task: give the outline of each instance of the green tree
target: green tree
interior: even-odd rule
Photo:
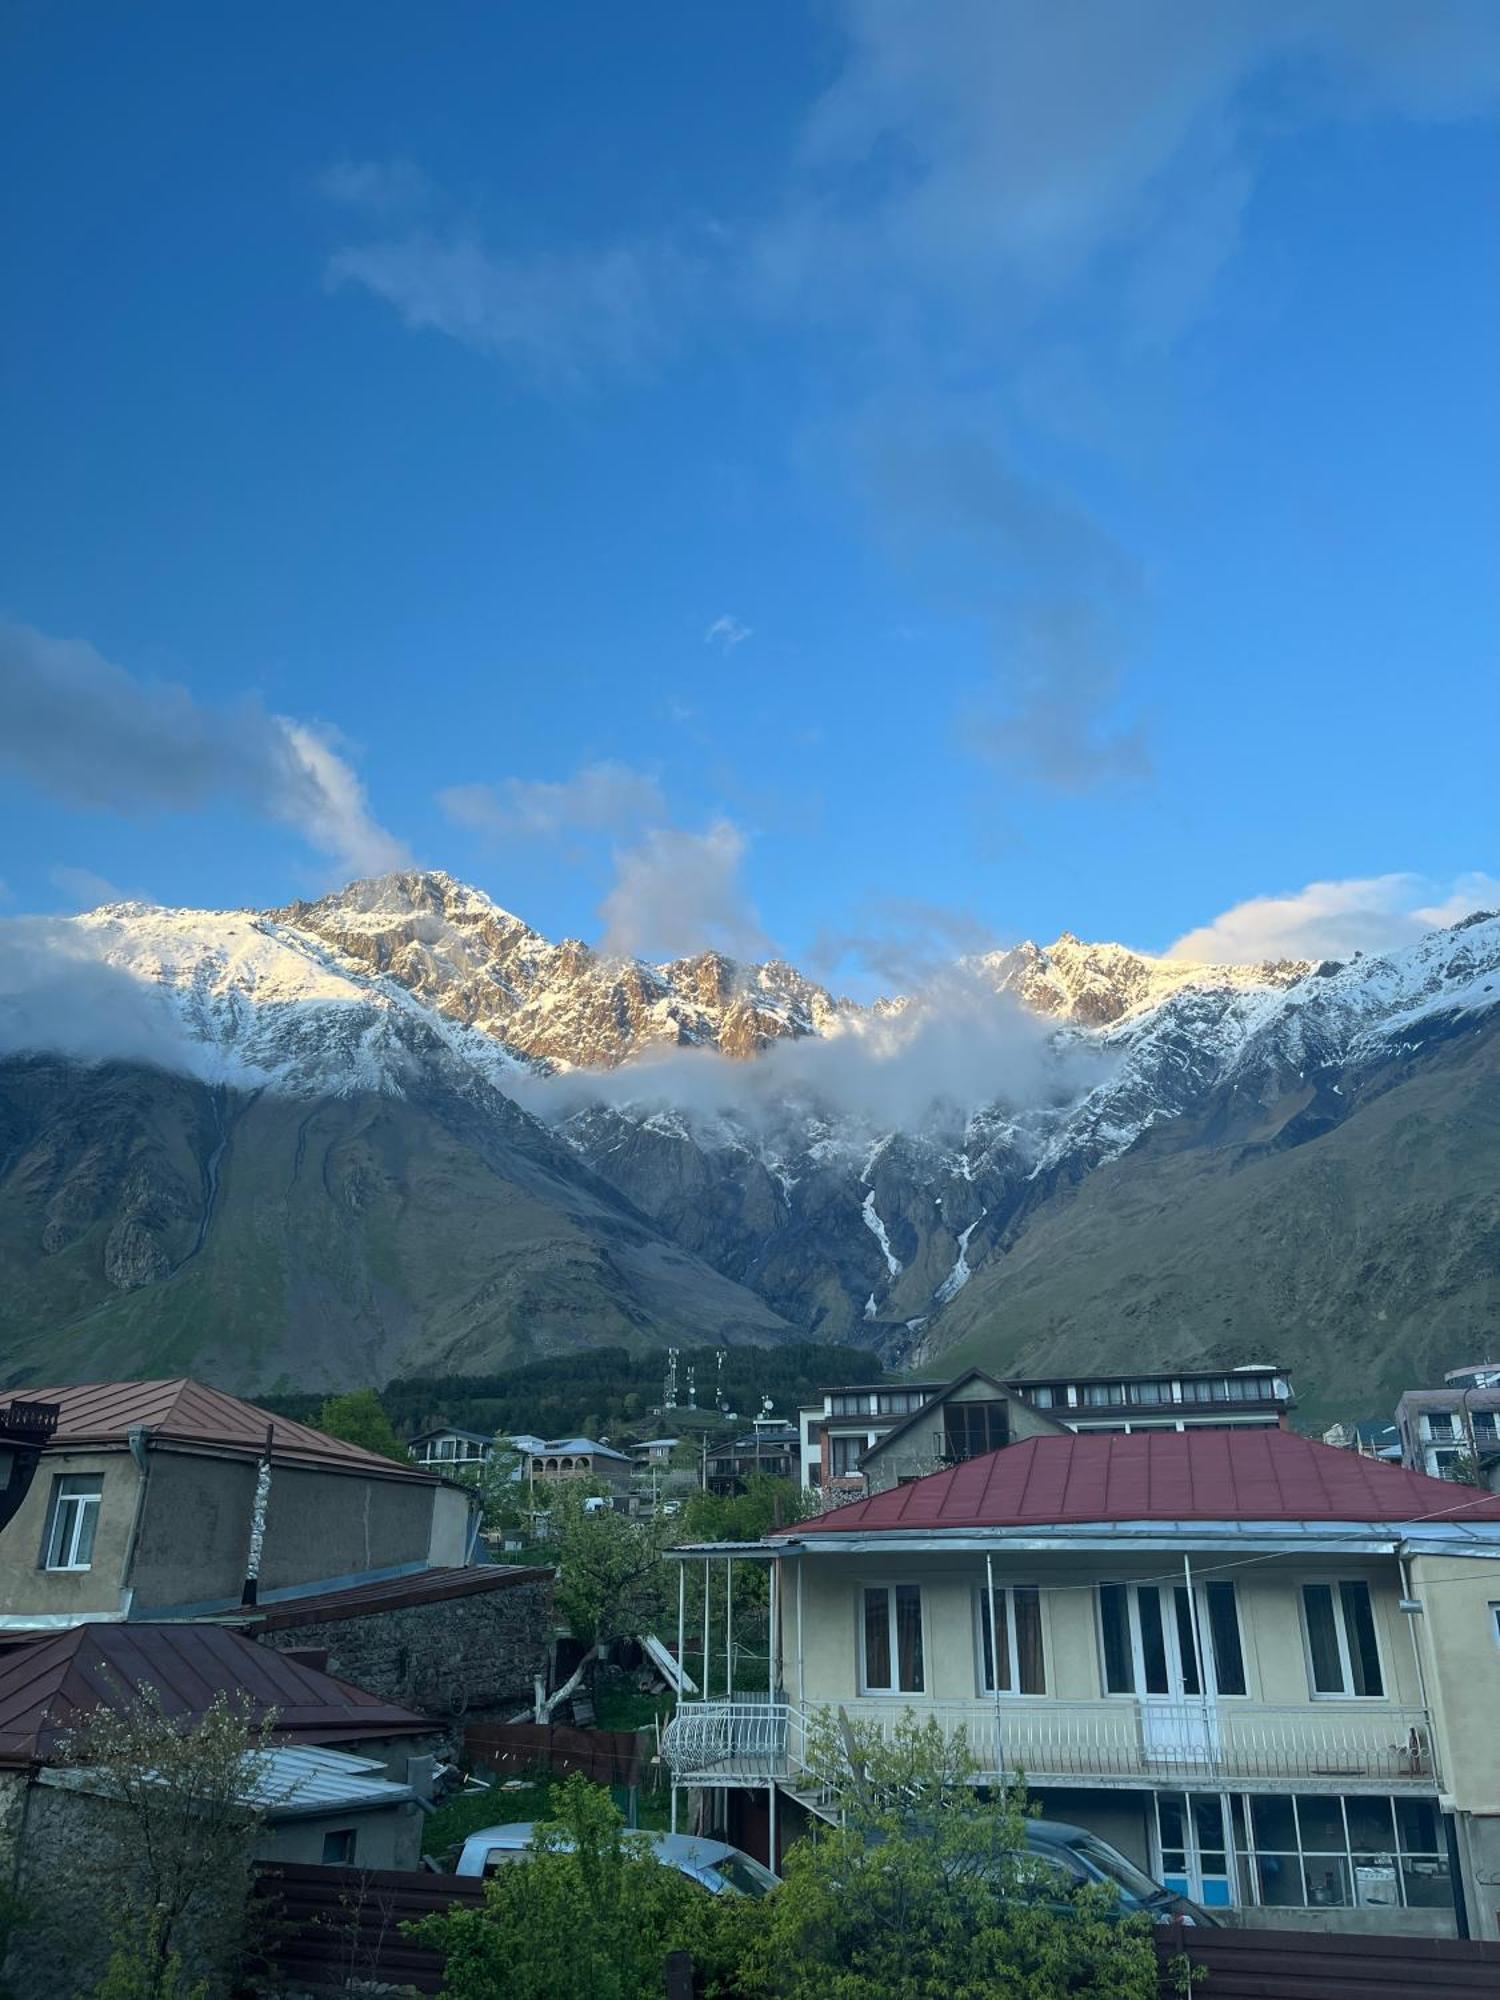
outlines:
[[[610,1508],[588,1509],[587,1481],[571,1481],[551,1489],[550,1537],[558,1558],[554,1600],[571,1633],[587,1647],[570,1678],[550,1696],[537,1700],[536,1720],[543,1723],[578,1688],[606,1644],[652,1631],[659,1624],[665,1607],[667,1578],[662,1550],[670,1522],[633,1519]]]
[[[664,1993],[664,1967],[669,1952],[686,1948],[709,1973],[740,1954],[732,1935],[745,1916],[718,1908],[731,1899],[710,1897],[679,1873],[658,1863],[647,1841],[625,1832],[621,1816],[601,1789],[576,1775],[552,1791],[553,1818],[536,1827],[531,1859],[501,1868],[487,1884],[483,1906],[456,1908],[408,1926],[414,1936],[444,1955],[447,2000],[557,2000],[655,2000]]]
[[[397,1435],[376,1391],[368,1388],[328,1397],[323,1403],[316,1427],[326,1434],[399,1462],[410,1463],[410,1454]]]
[[[165,1713],[160,1693],[145,1685],[121,1706],[97,1710],[64,1744],[66,1761],[88,1773],[88,1786],[100,1803],[89,1847],[89,1898],[108,1923],[110,1960],[96,2000],[209,2000],[228,1992],[248,1941],[253,1849],[264,1815],[253,1799],[257,1764],[270,1744],[275,1717],[255,1719],[221,1692],[190,1728]]]
[[[742,1493],[723,1496],[701,1491],[685,1504],[680,1522],[680,1541],[757,1541],[776,1528],[806,1519],[812,1508],[811,1498],[795,1481],[759,1472],[747,1477]]]
[[[827,1729],[815,1753],[823,1779],[844,1801],[844,1824],[834,1832],[795,1844],[786,1857],[783,1886],[764,1906],[764,1920],[745,1941],[740,1983],[755,2000],[1065,2000],[1154,2000],[1158,1977],[1150,1924],[1140,1918],[1123,1919],[1109,1890],[1075,1890],[1048,1879],[1047,1864],[1025,1854],[1023,1798],[1011,1788],[986,1795],[975,1789],[976,1767],[962,1736],[947,1738],[935,1722],[919,1725],[908,1712],[886,1740],[873,1728]]]
[[[493,1440],[488,1456],[479,1464],[455,1467],[452,1475],[463,1483],[472,1485],[480,1496],[483,1530],[490,1535],[521,1528],[528,1518],[528,1487],[521,1475],[525,1456],[502,1434]]]

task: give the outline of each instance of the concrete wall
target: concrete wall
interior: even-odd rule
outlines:
[[[426,1562],[434,1542],[434,1496],[443,1489],[407,1480],[275,1465],[272,1476],[260,1575],[261,1592]],[[239,1600],[245,1575],[257,1467],[252,1461],[160,1448],[151,1451],[148,1491],[132,1576],[137,1617],[155,1609]],[[444,1509],[445,1526],[452,1527],[452,1505]],[[466,1504],[466,1496],[454,1493],[451,1500]]]
[[[472,1559],[471,1541],[473,1516],[477,1508],[477,1497],[470,1488],[445,1484],[434,1493],[427,1560],[433,1566],[462,1567]]]
[[[350,1865],[366,1869],[416,1869],[420,1863],[423,1818],[419,1807],[411,1803],[362,1811],[301,1816],[266,1826],[256,1848],[257,1860],[322,1865],[326,1835],[346,1829],[356,1834],[355,1854]]]
[[[551,1577],[545,1575],[500,1589],[352,1618],[309,1623],[262,1633],[265,1642],[284,1650],[307,1647],[327,1648],[327,1671],[417,1712],[450,1719],[513,1706],[531,1697],[533,1677],[545,1670],[552,1630]]]
[[[1411,1562],[1411,1586],[1424,1611],[1408,1619],[1422,1654],[1446,1800],[1456,1814],[1473,1935],[1500,1938],[1500,1624],[1500,1562],[1478,1558],[1417,1556]]]
[[[118,1611],[121,1607],[127,1557],[135,1516],[140,1476],[128,1451],[44,1452],[20,1509],[0,1534],[0,1615],[52,1615],[64,1618]],[[52,1498],[59,1477],[94,1474],[101,1478],[101,1503],[90,1570],[76,1573],[48,1572],[42,1566]]]

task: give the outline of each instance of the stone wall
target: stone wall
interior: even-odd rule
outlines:
[[[550,1574],[537,1579],[426,1603],[295,1625],[263,1629],[256,1637],[280,1650],[327,1649],[326,1671],[417,1712],[444,1719],[507,1709],[530,1700],[534,1676],[546,1671],[553,1624]]]

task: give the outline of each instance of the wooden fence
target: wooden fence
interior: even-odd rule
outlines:
[[[1171,1964],[1182,1953],[1208,1977],[1191,1988],[1197,2000],[1461,2000],[1500,1995],[1500,1943],[1298,1931],[1163,1927],[1157,1933],[1162,2000],[1171,2000],[1184,1989]],[[286,1987],[331,1995],[369,1983],[407,1986],[426,1996],[442,1992],[441,1959],[403,1934],[403,1923],[456,1905],[482,1901],[483,1885],[476,1879],[433,1874],[281,1864],[262,1869],[256,1889],[265,1931],[264,1960]],[[664,1970],[667,2000],[694,2000],[693,1967],[686,1954],[674,1954]]]
[[[578,1772],[600,1784],[634,1787],[641,1783],[643,1769],[654,1748],[653,1732],[610,1731],[549,1725],[470,1723],[464,1729],[464,1749],[471,1764],[488,1771],[520,1773],[548,1767],[559,1779]]]

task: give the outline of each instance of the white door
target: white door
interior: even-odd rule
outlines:
[[[1137,1696],[1140,1702],[1143,1748],[1147,1760],[1162,1765],[1202,1766],[1212,1761],[1219,1749],[1219,1729],[1208,1624],[1201,1603],[1194,1604],[1185,1585],[1132,1585],[1128,1593]]]
[[[1213,1793],[1160,1792],[1155,1795],[1156,1875],[1165,1886],[1210,1908],[1227,1907],[1235,1901],[1229,1834],[1231,1820],[1227,1798]]]

